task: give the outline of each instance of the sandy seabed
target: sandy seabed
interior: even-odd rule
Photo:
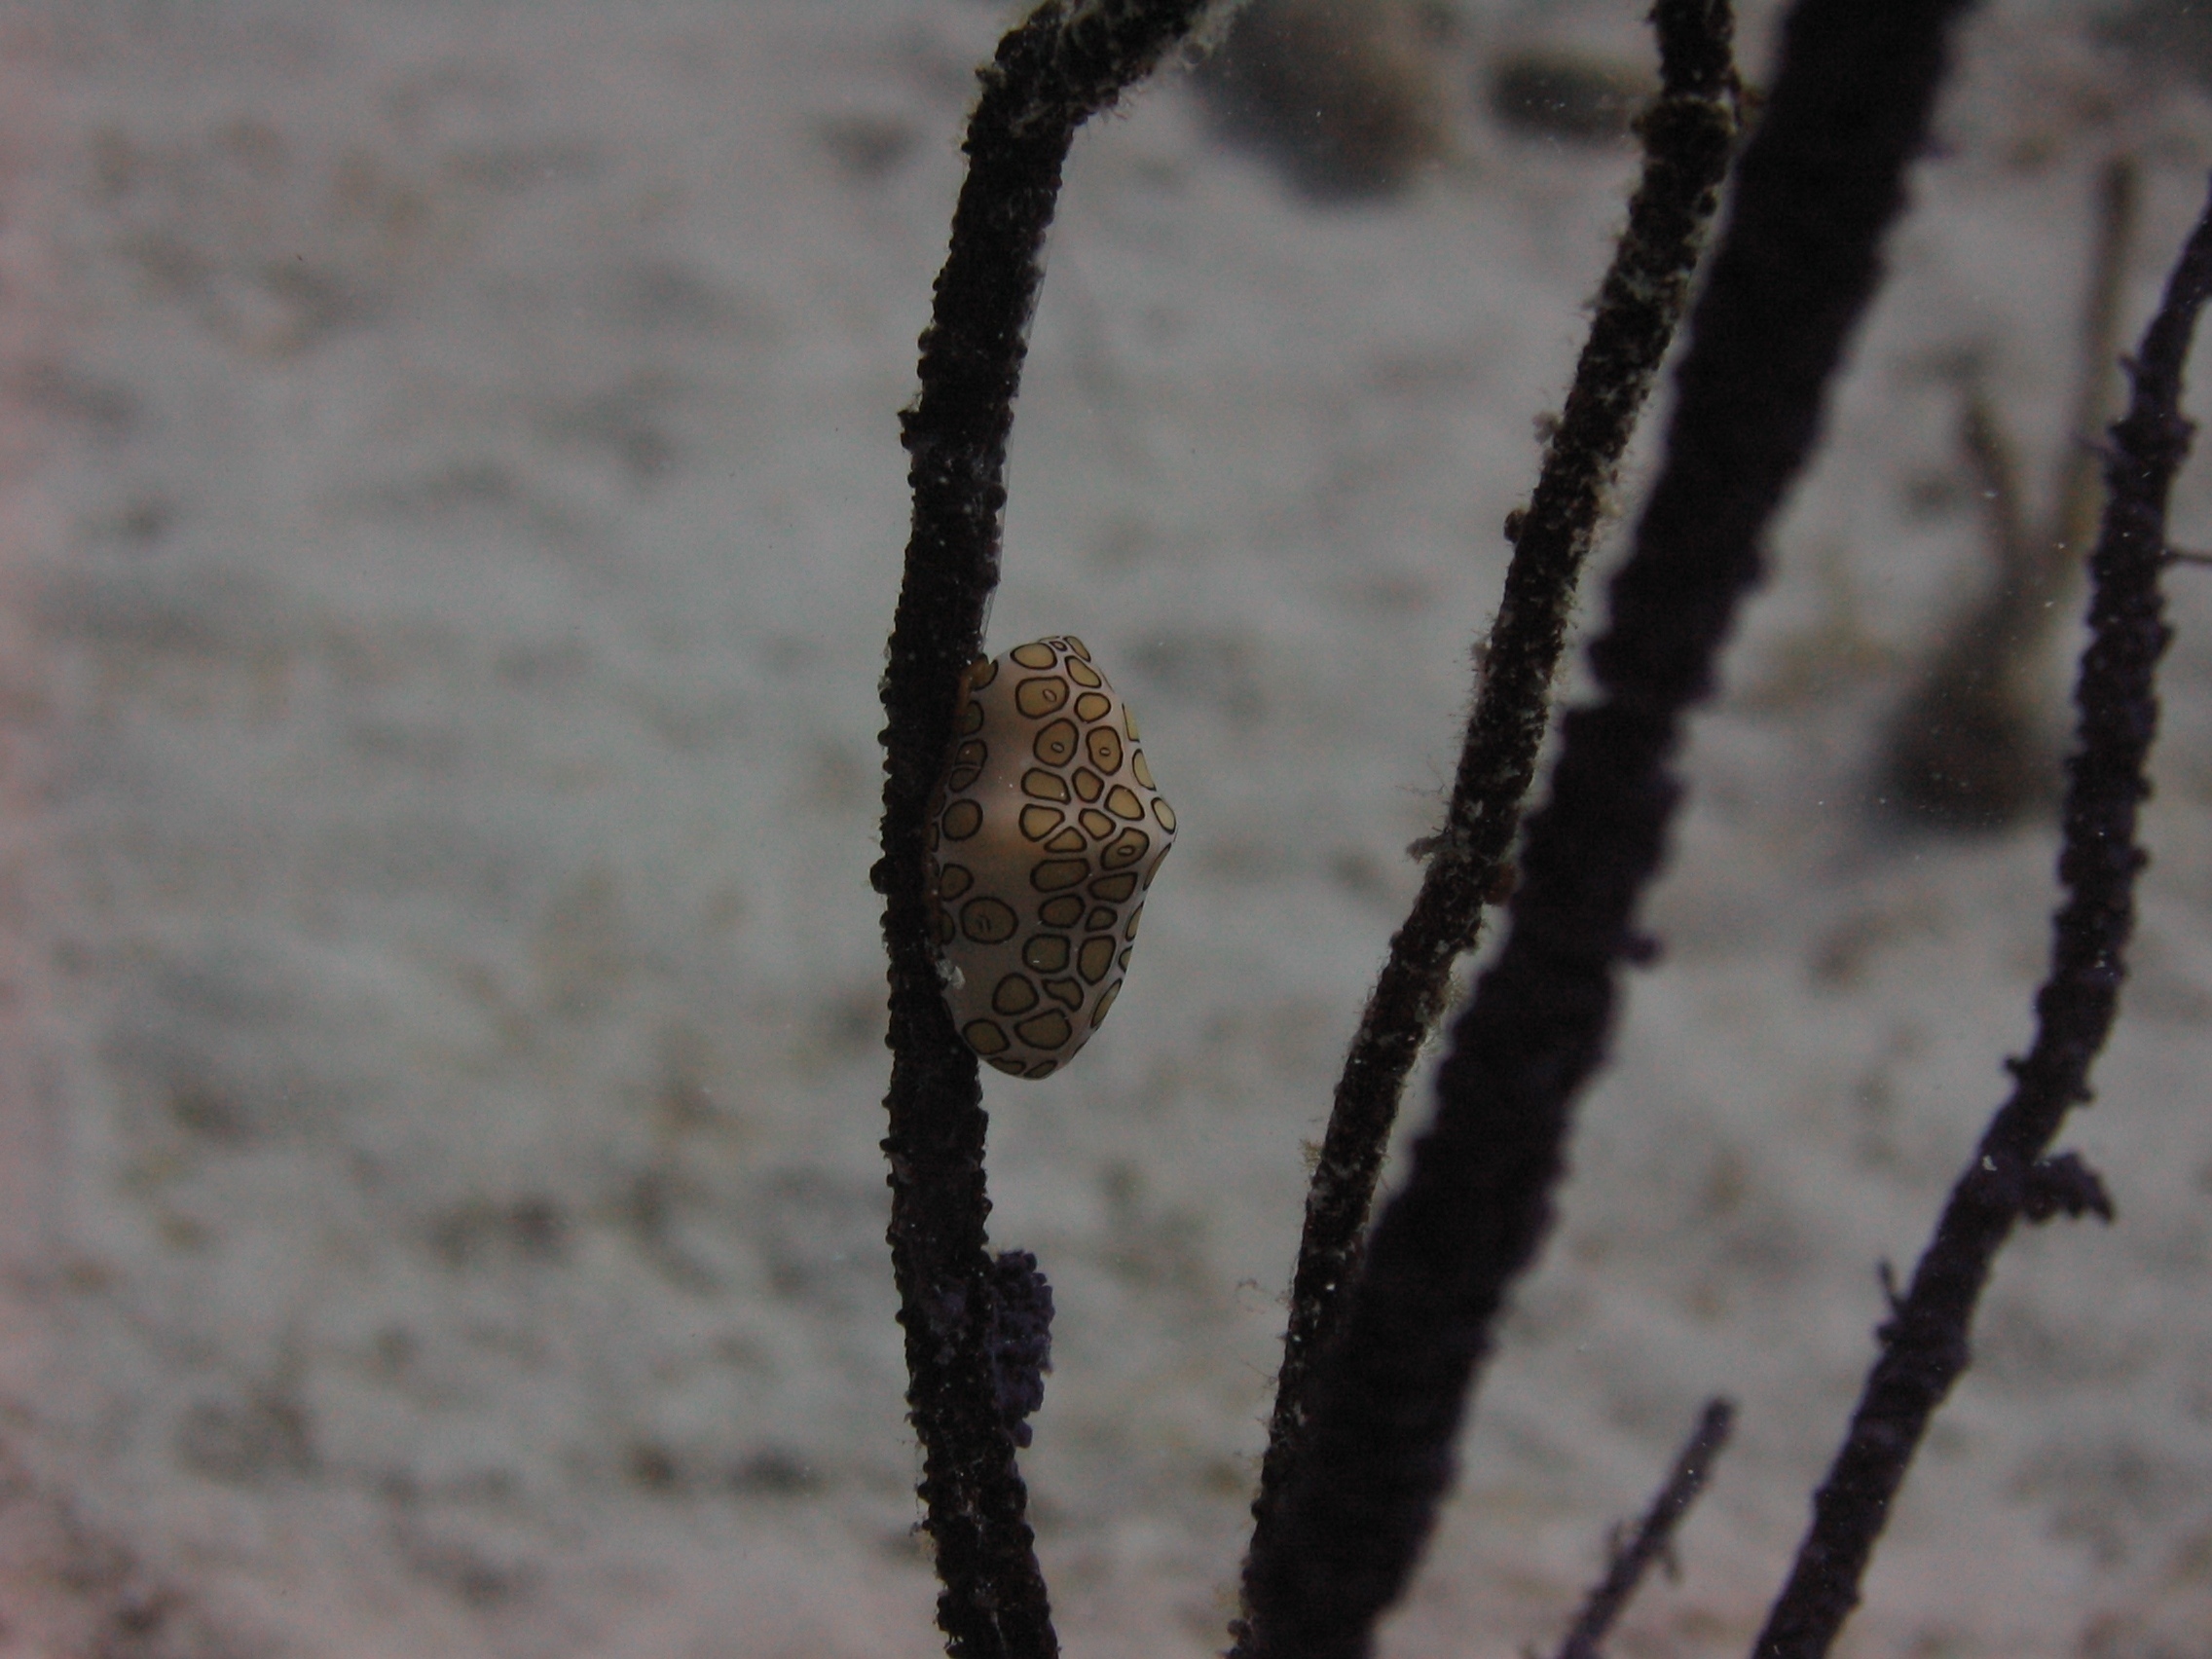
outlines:
[[[0,1654],[181,1658],[389,1653],[781,1659],[935,1652],[884,1232],[874,700],[906,514],[897,427],[957,183],[959,123],[1003,14],[971,0],[44,2],[0,10]],[[1435,821],[1505,550],[1635,167],[1632,148],[1546,145],[1468,120],[1460,157],[1394,200],[1316,203],[1216,137],[1175,76],[1078,141],[1017,424],[995,649],[1061,629],[1084,635],[1134,706],[1183,828],[1112,1023],[1063,1079],[990,1083],[996,1242],[1038,1252],[1057,1293],[1055,1366],[1025,1470],[1071,1655],[1203,1655],[1222,1642],[1305,1173],[1337,1062]],[[2212,108],[2179,77],[2088,46],[2074,9],[2020,2],[1981,15],[1824,450],[1683,762],[1692,792],[1608,1073],[1585,1104],[1562,1223],[1484,1385],[1446,1531],[1383,1645],[1394,1659],[1547,1645],[1711,1391],[1741,1402],[1739,1442],[1614,1648],[1622,1656],[1742,1651],[1792,1550],[1884,1311],[1875,1263],[1908,1265],[2027,1033],[2053,896],[2048,823],[1975,841],[1900,834],[1865,807],[1875,732],[1988,561],[1954,445],[1959,362],[1975,359],[2030,461],[2058,453],[2094,172],[2122,148],[2147,169],[2125,327],[2137,330],[2212,166]],[[2181,573],[2136,972],[2078,1145],[2114,1188],[2120,1225],[2041,1229],[2012,1247],[1842,1649],[1850,1654],[2201,1656],[2212,1629],[2212,577]],[[1634,6],[1468,10],[1468,50],[1551,35],[1641,62]],[[2176,539],[2212,539],[2212,464],[2183,480]]]

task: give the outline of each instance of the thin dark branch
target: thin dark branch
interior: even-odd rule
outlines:
[[[1436,838],[1417,900],[1396,937],[1347,1054],[1309,1196],[1270,1437],[1255,1507],[1257,1554],[1294,1461],[1311,1361],[1329,1341],[1340,1286],[1349,1282],[1406,1076],[1442,1012],[1452,964],[1477,940],[1485,897],[1497,886],[1549,718],[1549,695],[1584,561],[1624,450],[1680,316],[1736,135],[1731,13],[1726,0],[1662,0],[1654,15],[1662,60],[1662,94],[1641,123],[1646,153],[1643,175],[1596,306],[1591,330],[1530,505],[1508,527],[1515,545],[1442,832]]]
[[[1202,9],[1204,0],[1049,0],[1000,42],[963,144],[969,162],[930,323],[921,338],[920,395],[902,420],[915,507],[882,692],[887,720],[882,855],[871,879],[885,899],[893,1068],[887,1101],[892,1215],[889,1235],[909,1372],[908,1407],[925,1454],[920,1492],[942,1585],[938,1613],[951,1653],[976,1659],[1044,1659],[1057,1650],[1015,1460],[1014,1433],[992,1351],[996,1273],[985,1244],[984,1120],[976,1060],[952,1029],[926,932],[925,819],[929,796],[950,739],[958,673],[979,653],[986,605],[997,580],[1007,438],[1063,166],[1076,128],[1151,71]]]
[[[1705,1405],[1699,1423],[1677,1456],[1676,1464],[1627,1545],[1614,1551],[1604,1580],[1592,1590],[1575,1623],[1559,1649],[1555,1659],[1598,1659],[1600,1646],[1639,1587],[1649,1567],[1668,1553],[1675,1530],[1707,1482],[1713,1464],[1733,1431],[1734,1405],[1717,1397]]]
[[[1759,576],[1761,541],[1787,488],[1812,448],[1832,372],[1878,278],[1880,240],[1902,203],[1904,167],[1923,143],[1951,26],[1965,0],[1801,0],[1788,20],[1770,101],[1742,157],[1732,212],[1695,310],[1663,467],[1641,518],[1632,558],[1611,585],[1611,623],[1590,653],[1604,701],[1567,716],[1549,803],[1531,820],[1507,940],[1456,1025],[1438,1079],[1436,1121],[1415,1149],[1407,1184],[1375,1225],[1364,1271],[1309,1389],[1311,1420],[1268,1543],[1251,1564],[1248,1653],[1278,1659],[1351,1659],[1370,1650],[1375,1618],[1404,1588],[1453,1474],[1453,1443],[1508,1286],[1531,1262],[1549,1226],[1575,1095],[1602,1059],[1621,962],[1649,954],[1631,922],[1658,864],[1678,791],[1667,768],[1685,710],[1710,689],[1716,653],[1742,597]]]
[[[2212,203],[2181,255],[2132,369],[2132,398],[2106,460],[2107,503],[2091,567],[2090,637],[2078,678],[2079,735],[2064,813],[2059,876],[2069,895],[2054,921],[2051,970],[2037,998],[2038,1034],[2027,1057],[2010,1065],[2016,1082],[1953,1190],[1908,1290],[1880,1333],[1881,1352],[1870,1372],[1845,1439],[1814,1502],[1813,1522],[1754,1650],[1759,1659],[1821,1659],[1858,1600],[1862,1572],[1930,1419],[1969,1362],[1971,1319],[1996,1256],[2021,1218],[2110,1211],[2110,1198],[2079,1158],[2046,1156],[2070,1108],[2092,1098],[2087,1075],[2114,1020],[2133,916],[2133,883],[2146,859],[2134,841],[2139,802],[2150,793],[2144,769],[2157,720],[2155,669],[2168,640],[2159,586],[2168,494],[2193,433],[2179,410],[2183,367],[2199,309],[2212,294]]]

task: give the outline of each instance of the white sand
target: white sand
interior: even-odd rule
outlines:
[[[896,427],[948,220],[969,75],[1004,19],[967,0],[46,3],[0,13],[0,613],[6,908],[0,1655],[885,1656],[935,1652],[883,1232],[874,693],[906,514]],[[1469,132],[1467,163],[1395,203],[1318,209],[1210,138],[1187,88],[1165,87],[1078,142],[1020,412],[995,646],[1073,628],[1129,694],[1183,829],[1112,1024],[1064,1080],[991,1084],[997,1241],[1038,1251],[1058,1296],[1056,1364],[1026,1468],[1071,1655],[1204,1654],[1221,1643],[1304,1174],[1342,1044],[1417,874],[1401,849],[1431,829],[1541,414],[1561,396],[1634,160]],[[1740,1652],[1785,1567],[1882,1316],[1875,1260],[1908,1264],[2026,1033],[2052,898],[2047,827],[1982,843],[1907,842],[1859,806],[1876,719],[1984,566],[1932,357],[1978,348],[2031,458],[2058,445],[2091,175],[2110,147],[2140,146],[2151,181],[2127,315],[2133,336],[2212,161],[2204,104],[2062,39],[2067,14],[2016,3],[1984,19],[1825,450],[1687,758],[1692,802],[1652,918],[1669,955],[1634,984],[1615,1067],[1587,1102],[1564,1221],[1484,1388],[1450,1526],[1385,1645],[1392,1655],[1503,1654],[1556,1640],[1615,1519],[1639,1508],[1708,1391],[1741,1400],[1741,1438],[1617,1653]],[[2199,1655],[2212,1623],[2212,1126],[2201,1082],[2212,1059],[2212,583],[2182,572],[2137,971],[2079,1144],[2111,1181],[2122,1223],[2037,1232],[2004,1259],[1969,1375],[1904,1494],[1849,1653]],[[1474,40],[1565,30],[1627,55],[1645,50],[1626,5],[1475,18]],[[2212,539],[2212,467],[2185,481],[2176,539]]]

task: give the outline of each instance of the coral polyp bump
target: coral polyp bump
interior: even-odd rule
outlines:
[[[947,972],[945,998],[963,1040],[993,1067],[1031,1080],[1052,1075],[1082,1048],[1112,1008],[1128,965],[1146,892],[1175,834],[1176,816],[1154,783],[1133,717],[1077,638],[1064,635],[1035,641],[970,667],[963,675],[953,748],[938,791],[929,830],[932,926]]]

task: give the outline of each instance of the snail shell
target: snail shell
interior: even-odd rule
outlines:
[[[1176,816],[1155,786],[1133,717],[1076,637],[1063,635],[1033,642],[970,667],[963,676],[952,748],[929,826],[931,925],[947,973],[945,998],[964,1042],[998,1070],[1032,1080],[1049,1076],[1066,1063],[1107,1016],[1127,967],[1145,894],[1175,834]]]

